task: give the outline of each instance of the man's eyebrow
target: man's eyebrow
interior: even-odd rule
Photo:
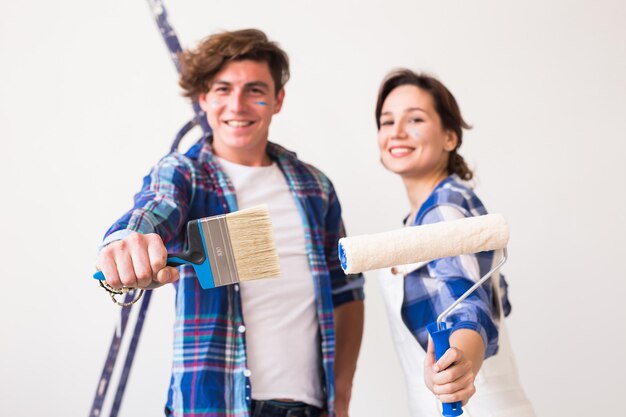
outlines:
[[[245,86],[246,88],[257,87],[262,87],[266,89],[269,89],[270,87],[268,83],[261,81],[251,81],[253,82],[246,83]],[[227,81],[223,80],[214,80],[211,84],[211,86],[217,85],[232,86],[232,82]]]
[[[253,81],[255,82],[246,83],[246,87],[263,87],[267,89],[269,89],[269,85],[265,82],[261,81]]]

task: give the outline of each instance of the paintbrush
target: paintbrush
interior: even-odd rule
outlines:
[[[189,221],[187,225],[187,240],[186,249],[183,253],[168,254],[167,266],[178,266],[188,264],[193,266],[202,288],[207,289],[239,282],[263,278],[276,277],[280,276],[280,267],[274,239],[272,226],[267,205],[263,205],[235,212]],[[92,276],[100,280],[105,280],[103,272],[99,271]]]

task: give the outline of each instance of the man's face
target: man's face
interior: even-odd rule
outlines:
[[[235,163],[252,166],[268,165],[269,159],[265,152],[272,116],[280,111],[284,95],[284,89],[275,95],[275,85],[267,63],[248,60],[228,62],[212,80],[208,92],[199,96],[199,104],[207,114],[208,122],[213,131],[213,151],[218,156]]]

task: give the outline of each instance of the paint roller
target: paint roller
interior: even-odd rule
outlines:
[[[439,315],[436,322],[427,325],[427,329],[433,340],[437,361],[449,348],[449,338],[451,331],[442,320],[457,306],[484,282],[507,261],[506,247],[509,237],[508,225],[501,214],[486,215],[405,228],[381,233],[342,238],[339,242],[339,257],[343,270],[349,274],[396,266],[430,261],[435,259],[492,250],[504,249],[502,259],[449,307]],[[446,417],[455,417],[463,413],[460,402],[442,404],[442,414]]]

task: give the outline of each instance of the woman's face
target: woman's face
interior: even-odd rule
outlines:
[[[456,148],[457,140],[456,135],[451,131],[444,130],[439,116],[434,107],[434,103],[431,95],[418,87],[413,85],[403,85],[392,90],[383,103],[380,119],[380,127],[378,135],[378,143],[383,165],[391,171],[403,177],[428,178],[446,171],[449,152]]]

